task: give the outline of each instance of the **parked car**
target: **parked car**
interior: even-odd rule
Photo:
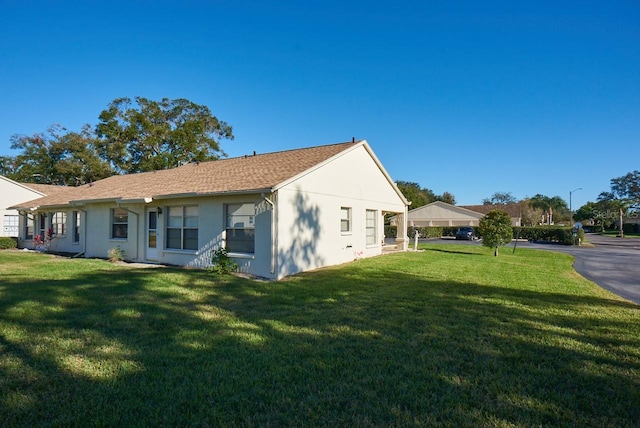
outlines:
[[[475,239],[475,232],[473,228],[471,227],[462,227],[457,229],[455,236],[457,241],[458,240],[471,240]]]

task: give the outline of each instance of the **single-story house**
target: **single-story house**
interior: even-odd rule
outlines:
[[[453,205],[441,201],[438,201],[410,210],[407,215],[407,226],[412,227],[455,226],[477,226],[479,221],[483,216],[483,214],[461,207]],[[395,217],[391,224],[395,225]]]
[[[512,226],[522,226],[522,206],[518,203],[511,203],[513,204],[495,205],[477,205],[459,206],[462,208],[477,212],[483,216],[489,212],[493,210],[498,209],[507,212],[512,222]]]
[[[120,247],[128,261],[178,265],[202,268],[210,266],[213,251],[225,247],[230,257],[238,263],[240,272],[271,279],[278,279],[299,272],[381,254],[384,236],[383,217],[390,212],[399,218],[398,248],[406,251],[406,219],[408,203],[366,141],[351,142],[182,165],[174,169],[114,176],[14,206],[21,212],[19,245],[28,248],[42,246],[49,251],[74,253],[80,256],[106,258],[110,249]]]
[[[20,183],[0,175],[0,216],[2,219],[2,231],[0,236],[11,237],[19,237],[19,212],[14,209],[9,209],[9,207],[50,194],[56,193],[63,187],[59,186],[27,183]]]

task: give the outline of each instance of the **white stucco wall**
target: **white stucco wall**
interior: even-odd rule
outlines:
[[[278,190],[277,212],[278,244],[278,278],[298,272],[325,266],[340,264],[359,258],[381,255],[384,230],[383,212],[406,213],[406,206],[378,166],[362,145],[355,149],[344,153],[323,166],[295,180]],[[377,210],[377,236],[374,245],[366,245],[366,210]],[[342,233],[340,225],[341,207],[349,207],[352,211],[352,227],[350,233]]]

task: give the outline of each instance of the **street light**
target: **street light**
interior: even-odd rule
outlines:
[[[582,190],[582,188],[577,188],[571,191],[570,192],[570,226],[574,227],[573,226],[573,220],[572,203],[572,194],[577,191],[580,190]]]

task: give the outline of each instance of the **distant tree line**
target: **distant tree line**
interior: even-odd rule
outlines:
[[[431,190],[427,188],[423,188],[416,182],[398,181],[396,184],[407,200],[411,201],[410,209],[414,209],[429,204],[436,201],[442,201],[454,205],[456,203],[454,195],[451,193],[446,191],[439,195],[436,194]]]

